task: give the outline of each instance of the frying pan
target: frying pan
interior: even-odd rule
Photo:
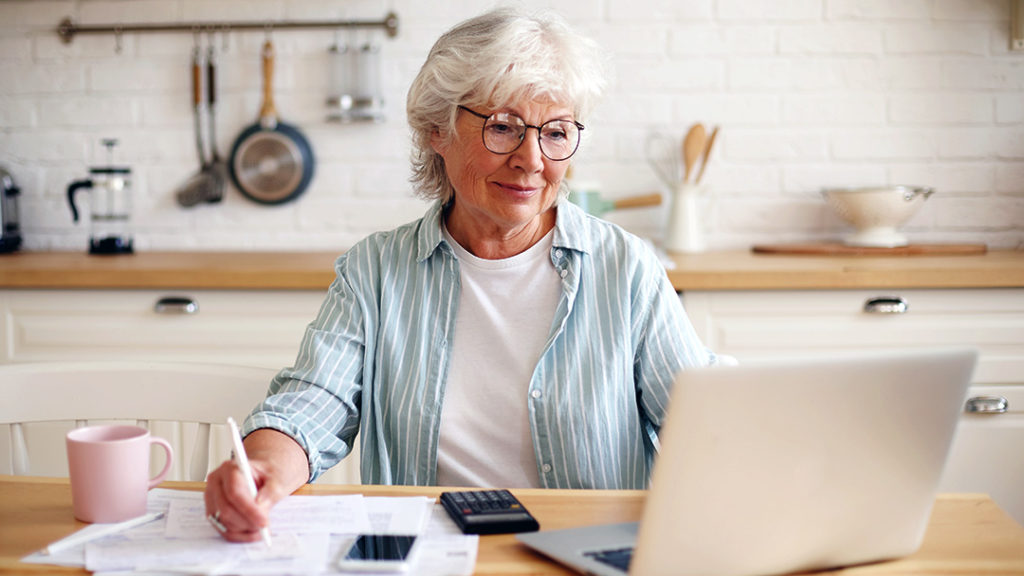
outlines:
[[[242,131],[234,142],[229,163],[229,170],[232,181],[242,194],[254,201],[264,204],[280,204],[294,199],[305,191],[312,178],[314,170],[314,160],[311,147],[303,134],[295,127],[280,121],[274,104],[272,91],[274,59],[273,45],[269,39],[264,43],[262,52],[263,88],[263,101],[258,121]]]

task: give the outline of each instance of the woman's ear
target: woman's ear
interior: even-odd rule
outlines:
[[[437,153],[442,156],[444,156],[450,144],[450,139],[442,135],[438,129],[436,129],[431,133],[430,142],[431,148]]]

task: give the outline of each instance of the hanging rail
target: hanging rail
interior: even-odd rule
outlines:
[[[107,25],[76,25],[69,17],[62,20],[56,29],[64,44],[70,44],[76,34],[114,34],[119,37],[122,33],[136,32],[140,33],[161,32],[227,32],[243,30],[262,30],[269,31],[285,29],[307,29],[370,28],[383,28],[390,38],[396,37],[398,30],[398,15],[390,11],[382,20],[289,21],[268,22],[220,22],[216,21],[166,24],[129,24]]]

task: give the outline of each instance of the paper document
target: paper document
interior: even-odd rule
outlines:
[[[353,534],[364,531],[382,534],[421,534],[427,524],[434,501],[425,497],[376,497],[363,500],[369,521],[369,530],[353,530],[348,532]]]
[[[412,573],[428,576],[471,575],[477,555],[478,537],[461,534],[440,505],[425,497],[365,497],[357,495],[290,496],[277,504],[271,512],[272,547],[261,541],[241,544],[226,542],[206,521],[204,501],[202,492],[155,489],[149,492],[147,512],[164,512],[163,518],[72,547],[53,555],[35,553],[23,558],[22,562],[82,567],[95,572],[131,571],[182,572],[197,574],[219,574],[262,575],[292,573],[311,574],[338,574],[337,557],[357,533],[374,532],[397,534],[418,534],[423,547]],[[103,529],[104,525],[96,524],[75,532],[76,536]]]
[[[370,524],[362,495],[300,496],[289,496],[277,504],[270,512],[270,529],[272,534],[303,533],[356,533],[370,530]],[[205,504],[203,500],[193,501],[184,498],[170,502],[165,536],[172,538],[202,538],[221,539],[220,535],[206,519]]]

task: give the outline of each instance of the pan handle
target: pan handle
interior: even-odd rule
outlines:
[[[207,92],[207,100],[208,106],[212,108],[216,105],[216,88],[215,83],[216,79],[215,62],[215,50],[212,43],[208,46],[206,68]]]
[[[277,124],[277,114],[273,98],[274,50],[271,40],[267,39],[263,45],[262,54],[263,88],[263,102],[260,114],[260,123],[263,128],[269,130],[275,129]]]
[[[202,100],[202,87],[199,46],[198,45],[193,48],[192,69],[193,107],[200,107]]]

